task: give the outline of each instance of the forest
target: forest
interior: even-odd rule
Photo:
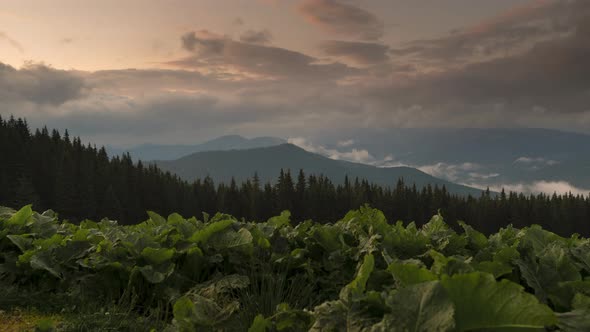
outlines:
[[[508,225],[519,227],[537,224],[548,230],[567,236],[575,233],[590,236],[590,196],[566,194],[562,195],[530,194],[507,192],[494,193],[487,190],[477,197],[452,195],[443,188],[429,186],[421,188],[394,178],[390,187],[377,186],[362,179],[345,179],[343,184],[336,185],[320,174],[281,172],[274,183],[261,183],[255,173],[249,181],[216,184],[208,177],[189,184],[172,174],[161,171],[154,165],[140,161],[134,162],[129,155],[109,157],[104,148],[82,143],[79,138],[45,128],[32,131],[24,118],[0,119],[0,189],[0,205],[17,208],[31,203],[39,212],[51,208],[61,216],[76,223],[86,219],[99,220],[106,217],[124,224],[131,224],[143,219],[148,209],[164,215],[176,212],[186,215],[200,216],[204,213],[213,214],[219,211],[247,220],[264,221],[286,209],[292,211],[292,220],[296,223],[311,219],[320,223],[336,219],[350,210],[367,204],[382,211],[389,220],[415,221],[418,226],[426,223],[433,214],[440,213],[454,228],[459,219],[488,234]]]

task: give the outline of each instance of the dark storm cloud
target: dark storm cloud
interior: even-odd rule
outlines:
[[[440,66],[481,61],[487,58],[510,56],[543,41],[551,40],[574,32],[576,17],[581,16],[579,10],[587,7],[587,1],[572,1],[548,0],[546,1],[534,1],[522,6],[515,7],[497,16],[470,27],[457,29],[446,35],[439,38],[411,41],[402,46],[391,50],[391,54],[401,57],[405,56],[414,61]]]
[[[69,71],[59,70],[40,64],[29,64],[20,69],[16,69],[8,65],[0,63],[0,100],[15,102],[26,101],[38,104],[60,105],[70,100],[80,98],[88,87],[86,83],[82,77]]]
[[[385,45],[377,43],[343,41],[330,40],[332,41],[326,41],[320,44],[320,49],[327,55],[347,58],[359,64],[372,64],[385,62],[389,60],[388,52],[389,47]]]
[[[248,30],[243,33],[240,37],[240,41],[247,43],[258,44],[267,44],[271,42],[273,38],[271,33],[268,29],[265,29],[261,30]]]
[[[197,49],[201,52],[206,55],[210,55],[221,54],[225,47],[225,39],[223,36],[219,36],[212,33],[207,30],[199,30],[199,36],[194,32],[188,32],[181,36],[182,47],[188,51],[196,51]]]
[[[306,20],[315,25],[330,32],[351,37],[360,38],[366,40],[375,40],[383,37],[384,27],[384,23],[373,14],[359,7],[334,0],[305,0],[298,8],[300,12]]]
[[[563,22],[572,33],[551,39],[539,41],[523,52],[479,62],[470,63],[460,67],[441,72],[413,76],[397,84],[381,90],[380,94],[399,106],[418,105],[422,106],[451,104],[466,107],[470,105],[497,104],[516,113],[533,108],[555,113],[590,112],[590,88],[589,84],[590,70],[590,28],[590,3],[584,1],[568,2],[570,9],[569,21]],[[546,14],[555,15],[554,11]]]
[[[246,75],[261,75],[265,78],[279,79],[278,78],[295,80],[306,79],[331,80],[338,79],[351,75],[360,75],[362,71],[337,62],[327,63],[319,63],[318,59],[302,53],[282,48],[246,43],[233,40],[227,37],[217,35],[205,30],[197,32],[190,32],[183,35],[181,39],[184,48],[194,54],[192,56],[169,62],[167,64],[187,69],[198,69],[207,68],[222,71],[237,70]]]
[[[246,120],[249,115],[231,111],[224,112],[220,111],[219,100],[209,96],[190,96],[167,94],[141,99],[129,99],[113,97],[101,97],[97,96],[82,103],[71,105],[72,113],[52,115],[45,121],[58,123],[60,127],[70,127],[87,135],[106,134],[149,136],[177,130],[186,132],[191,128],[198,129],[208,126],[215,126],[229,122]]]

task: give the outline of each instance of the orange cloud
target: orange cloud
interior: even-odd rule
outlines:
[[[298,8],[300,14],[309,22],[329,32],[352,37],[356,37],[367,40],[375,40],[383,37],[384,23],[373,14],[361,8],[348,4],[344,4],[334,0],[305,0]]]

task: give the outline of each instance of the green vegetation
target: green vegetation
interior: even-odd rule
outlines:
[[[461,232],[454,232],[438,214],[420,229],[413,224],[389,223],[381,211],[367,207],[351,212],[335,223],[319,224],[309,221],[293,225],[287,211],[262,223],[244,222],[225,214],[186,219],[175,213],[165,218],[150,211],[149,219],[137,225],[123,226],[107,219],[97,222],[86,220],[78,224],[60,221],[52,210],[39,214],[27,206],[18,211],[0,208],[0,323],[41,331],[253,331],[521,331],[542,330],[582,331],[590,329],[590,240],[576,236],[564,238],[535,226],[519,229],[509,226],[488,237],[464,223],[460,223]],[[36,320],[26,324],[21,316]]]

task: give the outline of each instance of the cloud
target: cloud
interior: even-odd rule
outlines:
[[[303,137],[292,137],[287,140],[290,144],[295,145],[309,152],[319,154],[334,160],[340,160],[363,164],[368,165],[385,168],[406,166],[412,167],[405,163],[395,160],[391,154],[382,159],[375,158],[368,150],[353,148],[347,151],[343,151],[336,149],[328,148],[319,144],[315,144]],[[353,140],[338,142],[338,146],[342,148],[348,147],[353,144]]]
[[[503,189],[508,192],[515,192],[529,194],[537,194],[542,193],[550,195],[554,193],[561,194],[566,194],[571,193],[574,195],[582,195],[586,196],[590,194],[590,189],[580,188],[573,185],[566,181],[548,181],[542,180],[540,181],[535,181],[527,183],[511,183],[505,184],[483,185],[476,183],[462,183],[465,185],[483,189],[488,187],[493,191],[499,192]]]
[[[295,145],[307,151],[320,154],[325,156],[331,159],[338,160],[343,160],[366,164],[371,164],[375,163],[375,159],[367,150],[363,149],[353,149],[350,151],[344,151],[344,152],[334,149],[330,149],[325,147],[321,145],[316,145],[310,142],[302,137],[294,137],[288,139],[288,143]]]
[[[377,40],[383,36],[384,24],[373,14],[359,7],[334,0],[304,0],[298,8],[301,15],[309,22],[329,32],[350,37],[359,38],[365,40]]]
[[[59,70],[40,64],[28,63],[20,69],[16,69],[8,65],[0,63],[0,100],[7,102],[29,102],[37,104],[47,104],[57,106],[62,104],[67,101],[76,99],[81,97],[89,87],[83,78],[75,73],[70,71]]]
[[[16,115],[25,115],[37,124],[81,129],[77,133],[92,135],[97,143],[112,142],[124,144],[138,141],[191,143],[198,138],[206,139],[225,133],[303,137],[313,137],[328,131],[347,132],[346,128],[377,130],[404,127],[543,127],[590,132],[590,91],[588,87],[590,48],[590,1],[546,1],[545,5],[520,7],[494,18],[455,31],[450,35],[391,48],[383,55],[388,46],[379,42],[354,41],[366,31],[362,28],[343,33],[343,40],[323,43],[325,53],[316,56],[288,48],[246,42],[208,30],[190,31],[176,39],[185,54],[160,64],[164,68],[111,70],[88,72],[61,70],[41,65],[31,65],[18,69],[0,64],[0,106]],[[354,144],[323,152],[336,158],[363,162],[384,167],[400,165],[404,162],[393,158],[381,160],[361,149],[353,150]],[[464,170],[452,165],[419,165],[442,176],[448,172],[461,172],[462,179],[484,182],[495,180],[494,172],[481,169]],[[307,6],[347,8],[358,2],[304,1]],[[479,52],[478,40],[487,45],[499,45],[490,52]],[[346,15],[335,15],[331,29],[340,24]],[[416,46],[425,47],[421,52],[399,52]],[[314,24],[327,29],[325,20]],[[200,126],[198,131],[190,129],[190,125]],[[322,11],[312,13],[319,17]]]
[[[213,71],[204,73],[189,70],[139,69],[111,70],[92,72],[59,71],[48,67],[42,70],[30,68],[18,70],[3,65],[0,69],[0,98],[2,107],[16,116],[26,117],[32,127],[46,126],[62,129],[68,128],[73,135],[81,135],[83,139],[98,144],[130,145],[148,142],[163,143],[187,143],[218,136],[222,133],[279,136],[312,133],[333,124],[336,117],[345,122],[356,122],[356,107],[349,100],[354,97],[349,88],[323,80],[305,81],[293,80],[283,81],[249,78],[236,80],[228,74]],[[30,93],[34,90],[54,89],[65,85],[53,80],[45,79],[35,87],[28,76],[42,76],[43,70],[73,78],[82,85],[82,90],[67,94],[52,91],[50,100],[43,99],[45,92]]]
[[[340,147],[348,147],[354,144],[356,142],[353,139],[350,139],[346,140],[338,141],[337,144]]]
[[[267,44],[271,42],[273,38],[271,32],[267,29],[257,31],[255,30],[248,30],[243,33],[240,37],[240,41],[245,42],[243,43],[260,44]]]
[[[302,53],[282,48],[247,43],[233,40],[227,36],[223,36],[204,30],[196,32],[188,32],[181,37],[182,45],[185,50],[190,51],[194,55],[177,60],[167,62],[167,64],[180,68],[230,73],[235,76],[239,75],[261,79],[318,80],[335,80],[344,78],[348,76],[360,75],[363,71],[338,62],[322,63],[317,59]]]
[[[483,174],[472,172],[482,168],[482,166],[478,164],[469,162],[458,164],[450,164],[442,162],[428,165],[417,166],[417,168],[422,171],[435,177],[446,179],[452,181],[456,181],[463,177],[467,173],[473,174],[475,178],[494,177],[488,174]]]
[[[382,63],[388,61],[389,59],[388,53],[389,47],[385,45],[377,43],[343,41],[329,40],[331,41],[326,41],[320,44],[320,48],[323,53],[330,56],[342,57],[364,65],[369,64]]]
[[[559,164],[559,161],[554,160],[550,159],[546,159],[541,157],[534,158],[528,157],[519,157],[513,162],[515,163],[526,164],[538,166],[539,164],[545,166],[553,166]]]
[[[0,41],[4,40],[5,41],[11,46],[17,50],[21,53],[24,53],[24,49],[21,44],[17,41],[11,38],[4,32],[0,31]]]
[[[217,136],[231,128],[237,130],[244,126],[255,126],[254,132],[261,132],[266,127],[272,127],[274,121],[280,122],[283,115],[292,110],[284,108],[270,107],[264,103],[244,102],[222,99],[206,93],[197,94],[177,93],[163,93],[140,96],[136,95],[127,97],[117,94],[96,92],[84,98],[70,101],[58,107],[47,105],[42,108],[21,109],[14,115],[26,117],[33,127],[46,125],[53,128],[69,129],[72,135],[80,135],[92,143],[121,145],[138,144],[149,142],[188,142],[199,137],[203,139]]]
[[[241,26],[245,24],[244,20],[240,17],[236,17],[232,22],[232,24],[237,26]]]
[[[488,59],[505,57],[532,47],[536,43],[552,39],[575,31],[575,24],[572,20],[575,8],[574,1],[546,0],[541,0],[514,7],[496,16],[478,23],[470,27],[455,29],[447,35],[437,38],[411,41],[400,47],[392,49],[391,53],[401,57],[407,56],[414,61],[420,61],[424,65],[445,66],[467,62],[476,62]]]
[[[364,93],[378,103],[375,108],[383,110],[375,116],[376,123],[403,126],[423,126],[427,123],[440,126],[473,127],[507,126],[507,118],[512,126],[562,128],[586,130],[590,127],[590,91],[586,80],[590,75],[590,62],[583,60],[590,57],[590,1],[564,1],[554,6],[566,6],[570,10],[560,9],[570,14],[560,14],[556,29],[571,31],[565,34],[548,34],[545,39],[532,42],[529,47],[498,57],[460,61],[458,66],[444,66],[429,69],[428,60],[413,59],[416,71],[391,75],[390,80],[367,85]],[[539,20],[540,14],[518,17],[525,22]],[[428,58],[445,63],[445,55],[430,54]],[[545,20],[551,22],[555,12],[544,10]],[[501,40],[503,33],[495,37]],[[453,49],[451,42],[446,48]],[[491,28],[487,33],[493,36]]]

